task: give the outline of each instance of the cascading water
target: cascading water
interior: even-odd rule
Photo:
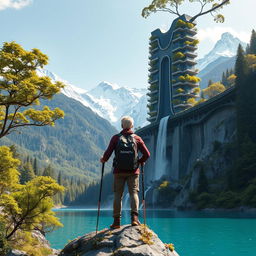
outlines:
[[[129,197],[129,192],[127,192],[124,198],[123,203],[123,207],[122,208],[126,210],[130,209],[129,205],[129,201],[130,195]]]
[[[144,197],[146,201],[146,197],[147,193],[151,188],[151,186],[149,187],[145,190]],[[140,211],[141,210],[143,206],[142,202],[139,207]]]
[[[162,176],[166,174],[167,163],[166,154],[166,149],[167,133],[167,129],[169,116],[165,116],[167,117],[163,117],[160,121],[158,132],[156,149],[155,164],[155,180],[159,180]]]

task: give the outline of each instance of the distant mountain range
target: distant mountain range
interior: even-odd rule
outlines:
[[[61,171],[67,176],[82,177],[89,181],[95,180],[98,176],[100,168],[99,158],[107,146],[110,137],[120,129],[120,117],[124,115],[131,115],[135,121],[135,127],[143,126],[147,124],[147,104],[146,89],[133,89],[120,86],[106,82],[102,82],[91,90],[87,91],[77,87],[65,81],[50,71],[39,69],[38,73],[43,76],[47,75],[54,81],[62,81],[67,85],[63,90],[61,94],[56,96],[52,101],[42,103],[53,107],[59,107],[65,111],[66,115],[64,120],[58,120],[55,127],[29,128],[21,130],[21,134],[14,133],[2,139],[0,144],[16,144],[20,146],[22,150],[37,158],[45,165],[51,162],[57,171]],[[234,37],[228,33],[224,33],[211,52],[198,61],[198,66],[204,67],[198,75],[202,78],[201,89],[207,86],[208,80],[219,81],[223,71],[234,66],[236,51],[239,42],[245,47],[245,43]]]
[[[64,119],[57,120],[54,127],[28,127],[19,129],[19,132],[15,132],[1,139],[1,144],[8,145],[16,144],[19,148],[19,151],[22,155],[27,154],[38,159],[41,166],[46,166],[51,163],[58,174],[59,170],[65,176],[76,178],[81,178],[83,182],[91,182],[100,177],[99,173],[101,169],[101,165],[99,159],[106,148],[112,135],[118,132],[110,123],[76,100],[68,97],[63,94],[58,94],[50,101],[41,101],[42,105],[46,105],[52,108],[58,107],[65,111],[65,115]]]
[[[201,59],[198,60],[197,68],[201,71],[198,75],[202,80],[200,84],[201,89],[206,88],[210,79],[214,82],[221,81],[222,73],[229,69],[233,68],[234,66],[238,45],[241,44],[245,49],[246,43],[235,37],[230,33],[227,32],[222,34],[221,38],[215,45],[211,51]]]
[[[146,96],[147,90],[145,89],[129,88],[123,87],[103,81],[91,90],[87,91],[83,89],[77,87],[64,80],[55,74],[47,70],[39,69],[38,73],[43,76],[46,75],[50,77],[54,81],[61,81],[67,85],[62,91],[63,94],[80,102],[85,106],[89,108],[103,118],[107,120],[119,130],[120,130],[120,118],[125,115],[131,115],[134,119],[135,123],[135,127],[147,125],[146,117],[147,115],[147,107],[146,109],[147,101]]]
[[[88,91],[77,87],[62,79],[55,74],[46,70],[39,70],[38,72],[42,75],[46,75],[52,78],[53,81],[63,81],[67,86],[63,89],[62,93],[68,97],[75,99],[103,118],[108,120],[116,129],[120,130],[120,118],[125,115],[131,115],[135,121],[135,127],[142,127],[149,123],[146,121],[147,113],[147,96],[146,98],[147,89],[128,88],[104,81],[100,83],[94,88]],[[241,44],[244,48],[246,44],[228,32],[221,35],[221,38],[215,45],[211,51],[201,59],[198,60],[197,68],[201,70],[198,76],[202,79],[200,86],[202,90],[207,86],[210,79],[214,82],[221,80],[222,74],[227,69],[233,68],[238,45]]]

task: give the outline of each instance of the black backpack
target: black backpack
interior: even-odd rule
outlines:
[[[120,134],[117,135],[119,138],[115,151],[115,156],[113,164],[114,167],[120,170],[132,171],[138,168],[139,165],[138,160],[138,152],[137,145],[135,137],[135,134],[124,135],[120,133]]]

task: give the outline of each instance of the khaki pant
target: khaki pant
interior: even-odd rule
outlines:
[[[130,197],[131,213],[138,214],[139,202],[138,191],[139,193],[139,175],[137,174],[121,173],[116,173],[118,174],[114,174],[114,194],[113,213],[113,217],[121,217],[122,203],[123,194],[125,185],[126,181],[127,183],[128,189]]]

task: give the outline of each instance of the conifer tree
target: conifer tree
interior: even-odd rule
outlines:
[[[54,170],[51,164],[49,164],[44,170],[42,176],[48,176],[54,178],[55,178],[55,175]]]
[[[24,184],[29,181],[33,179],[34,177],[35,179],[35,174],[32,166],[30,162],[26,162],[21,169],[20,174],[21,172],[20,179],[20,183],[23,184]]]
[[[33,166],[34,172],[36,176],[39,176],[38,162],[36,156],[33,161]]]
[[[255,30],[252,30],[252,32],[250,42],[249,50],[249,54],[256,54],[256,34]]]

